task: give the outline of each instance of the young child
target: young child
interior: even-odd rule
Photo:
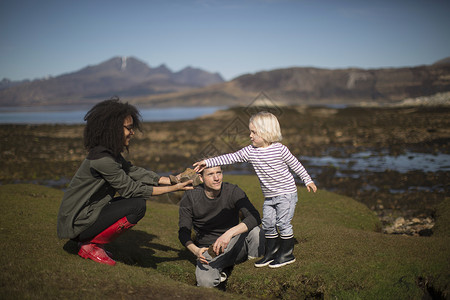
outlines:
[[[262,227],[264,231],[266,240],[264,257],[255,263],[255,267],[263,267],[268,265],[272,268],[281,267],[296,261],[293,254],[294,242],[293,226],[291,224],[298,198],[297,189],[294,178],[289,169],[293,171],[306,185],[308,191],[316,192],[317,188],[309,175],[297,158],[293,156],[287,147],[280,143],[282,137],[279,122],[273,114],[263,111],[252,116],[249,121],[250,137],[252,145],[247,146],[236,152],[211,158],[194,163],[194,171],[201,172],[204,168],[241,162],[247,162],[252,165],[259,179],[264,197]]]

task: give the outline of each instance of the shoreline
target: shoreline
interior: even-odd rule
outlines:
[[[416,107],[376,108],[350,107],[344,108],[304,107],[280,107],[278,111],[283,134],[283,143],[301,160],[320,188],[348,196],[364,204],[377,214],[382,222],[394,224],[398,218],[404,218],[406,223],[418,218],[422,220],[433,219],[433,208],[450,194],[449,186],[450,172],[437,170],[433,172],[411,171],[404,173],[393,171],[353,173],[343,169],[352,167],[351,162],[336,166],[330,165],[316,166],[302,161],[302,157],[320,157],[328,156],[338,159],[347,159],[358,153],[370,152],[397,157],[407,153],[450,154],[450,107]],[[202,156],[228,153],[248,144],[248,111],[244,108],[232,108],[188,121],[160,122],[143,122],[143,132],[136,134],[126,158],[135,164],[155,171],[168,174],[180,172]],[[10,125],[0,124],[0,154],[4,163],[0,173],[0,183],[4,184],[16,181],[51,180],[57,182],[63,178],[71,178],[86,154],[82,146],[83,125]],[[399,189],[408,193],[398,193]]]

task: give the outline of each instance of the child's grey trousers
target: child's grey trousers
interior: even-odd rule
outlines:
[[[278,231],[281,238],[286,239],[294,237],[293,228],[291,222],[293,218],[297,202],[298,202],[298,197],[297,193],[292,193],[271,197],[266,197],[263,205],[263,209],[262,228],[267,238],[273,238],[278,236]]]

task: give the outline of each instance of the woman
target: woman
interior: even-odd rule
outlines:
[[[111,265],[116,263],[105,250],[103,245],[109,243],[119,235],[135,225],[145,215],[146,207],[146,199],[153,195],[158,195],[174,191],[193,189],[189,186],[192,180],[172,185],[169,177],[162,177],[153,172],[133,165],[122,157],[121,152],[128,149],[130,141],[136,130],[140,130],[141,121],[139,112],[135,107],[127,103],[121,103],[117,98],[101,102],[94,106],[86,115],[84,119],[87,123],[84,132],[84,146],[88,150],[88,154],[71,181],[67,190],[64,195],[58,214],[57,231],[59,239],[68,238],[79,242],[80,248],[78,254],[84,258],[88,258],[100,263]]]

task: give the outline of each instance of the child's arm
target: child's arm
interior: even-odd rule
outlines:
[[[305,184],[307,188],[308,192],[312,191],[311,190],[315,193],[317,191],[317,187],[304,167],[296,157],[292,155],[292,154],[287,147],[283,145],[282,148],[282,157],[283,159],[292,171],[297,174],[297,175]]]
[[[206,167],[209,167],[227,165],[232,164],[240,162],[246,162],[248,159],[249,152],[249,148],[248,146],[236,152],[222,155],[211,158],[197,162],[193,164],[194,168],[194,171],[199,172],[203,171]]]

